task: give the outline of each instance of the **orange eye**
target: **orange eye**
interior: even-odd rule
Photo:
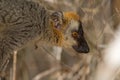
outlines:
[[[79,38],[77,37],[79,36],[77,32],[72,32],[72,36],[75,38]]]

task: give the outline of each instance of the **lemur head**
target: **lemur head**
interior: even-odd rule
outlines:
[[[89,52],[89,48],[87,43],[84,37],[84,32],[82,26],[82,24],[80,20],[80,17],[77,13],[73,12],[63,12],[65,13],[59,12],[54,12],[52,15],[52,19],[53,23],[52,23],[54,31],[54,32],[57,36],[57,42],[58,46],[69,47],[71,47],[76,51],[80,53],[87,53]]]

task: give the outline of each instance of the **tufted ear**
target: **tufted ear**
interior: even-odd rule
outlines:
[[[58,11],[51,13],[50,18],[54,21],[59,21],[63,20],[63,13],[61,11]]]
[[[60,11],[54,11],[56,12],[52,12],[50,15],[50,18],[53,23],[54,27],[58,29],[62,27],[61,26],[63,23],[63,13]]]

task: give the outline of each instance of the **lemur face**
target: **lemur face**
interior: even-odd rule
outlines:
[[[78,21],[78,26],[77,24],[78,29],[75,29],[71,30],[71,32],[72,36],[77,43],[77,44],[72,46],[77,52],[84,53],[88,53],[89,52],[89,48],[87,43],[84,37],[84,31],[83,30],[81,21]],[[71,26],[72,26],[72,25],[71,24]]]
[[[84,32],[82,26],[82,24],[79,17],[76,13],[71,12],[67,12],[63,13],[59,12],[61,13],[56,13],[52,16],[56,16],[54,18],[55,25],[53,26],[62,34],[64,39],[62,40],[64,41],[63,44],[66,48],[66,46],[68,47],[72,47],[76,52],[83,53],[88,53],[89,51],[89,47],[84,37]],[[56,17],[58,18],[55,18]]]

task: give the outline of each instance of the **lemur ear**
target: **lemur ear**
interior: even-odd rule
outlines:
[[[63,18],[63,12],[61,11],[54,11],[56,12],[52,12],[51,15],[52,18]]]
[[[55,21],[59,21],[63,20],[63,13],[60,11],[55,11],[57,12],[53,12],[51,15],[51,19]]]
[[[54,24],[54,27],[59,29],[59,27],[60,29],[63,22],[63,13],[60,11],[54,11],[56,12],[52,12],[50,16],[50,18]]]

